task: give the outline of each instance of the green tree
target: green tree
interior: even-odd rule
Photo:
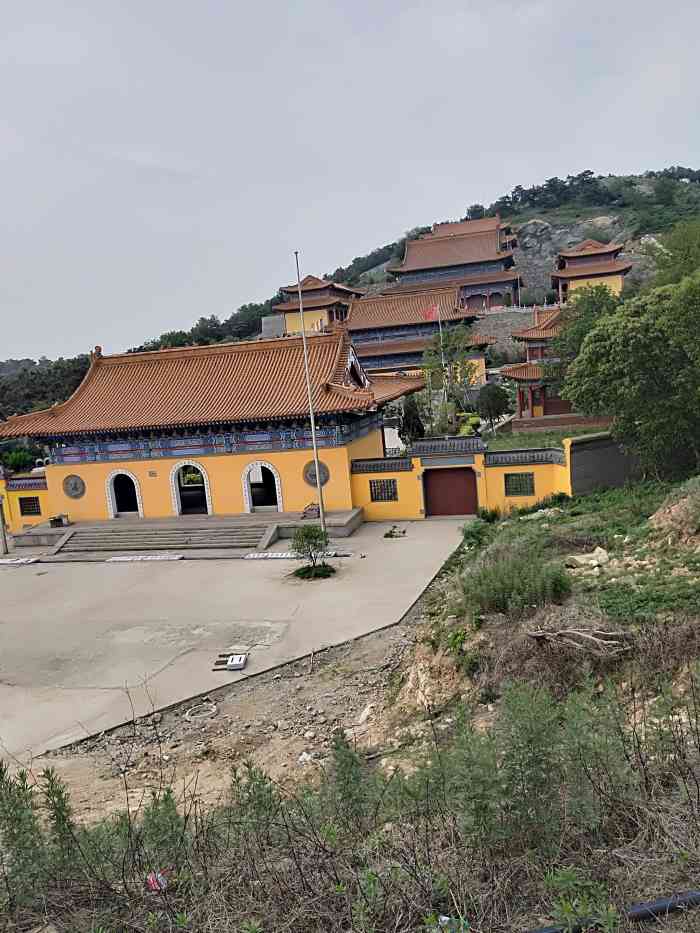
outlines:
[[[414,441],[425,436],[425,430],[417,400],[414,394],[405,398],[398,432],[402,441],[406,446],[410,446]]]
[[[474,348],[472,341],[471,328],[461,324],[453,327],[442,326],[442,342],[438,332],[424,352],[423,365],[426,372],[430,375],[433,387],[443,385],[447,399],[453,400],[463,411],[471,408],[469,395],[473,392],[473,382],[477,372],[477,367],[473,360]]]
[[[488,383],[481,388],[477,402],[477,410],[479,415],[484,419],[488,421],[493,432],[495,421],[512,410],[509,394],[504,388],[494,383]]]
[[[622,303],[614,312],[603,317],[584,339],[578,356],[567,371],[562,394],[584,413],[612,416],[614,434],[629,449],[637,453],[644,467],[658,473],[700,467],[700,275],[699,271],[678,285],[657,288],[646,294]]]
[[[657,274],[654,281],[654,285],[663,285],[676,283],[700,268],[700,219],[679,222],[670,232],[662,237],[659,245],[650,248],[657,265]]]
[[[467,210],[466,218],[469,220],[483,219],[485,215],[485,209],[483,205],[478,203],[470,206]]]
[[[568,367],[577,357],[586,336],[605,316],[614,312],[619,305],[619,300],[605,285],[598,285],[577,290],[561,310],[562,325],[560,335],[552,341],[551,355],[555,361],[547,365],[548,374],[556,383],[561,382]]]
[[[30,451],[23,449],[15,449],[2,454],[1,460],[4,466],[13,471],[22,471],[33,467],[35,459]]]
[[[325,551],[328,545],[328,534],[318,525],[301,525],[295,529],[293,538],[292,547],[301,560],[305,562],[294,574],[303,578],[311,578],[327,576],[334,570],[322,560]]]
[[[674,204],[676,192],[676,182],[668,177],[662,177],[655,182],[654,189],[655,200],[665,206],[670,206]]]

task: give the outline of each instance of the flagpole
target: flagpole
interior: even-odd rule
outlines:
[[[316,436],[316,431],[308,357],[308,353],[303,304],[299,265],[299,251],[294,251],[296,267],[298,288],[299,309],[303,349],[304,366],[310,418],[312,439],[313,454],[315,466],[316,483],[319,501],[319,514],[322,532],[326,533],[325,511]]]

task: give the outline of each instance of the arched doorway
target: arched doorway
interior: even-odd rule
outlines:
[[[206,490],[203,473],[199,468],[190,464],[180,466],[176,476],[178,498],[180,506],[179,512],[181,515],[208,514]]]
[[[170,483],[172,507],[174,515],[203,514],[213,514],[211,493],[208,475],[204,467],[195,460],[181,460],[174,464],[170,472]]]
[[[242,476],[244,500],[246,511],[272,511],[279,512],[283,511],[282,504],[281,483],[279,473],[272,464],[256,461],[246,467]]]
[[[115,470],[107,476],[106,487],[106,493],[108,513],[110,518],[114,518],[122,516],[143,517],[143,507],[139,483],[135,475],[126,470]]]

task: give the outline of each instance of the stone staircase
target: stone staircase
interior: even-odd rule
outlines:
[[[110,552],[180,552],[190,550],[204,550],[235,549],[251,551],[259,547],[268,530],[268,524],[247,522],[238,524],[212,524],[201,527],[179,527],[175,525],[167,527],[120,527],[99,528],[93,527],[77,528],[55,552],[60,554]]]

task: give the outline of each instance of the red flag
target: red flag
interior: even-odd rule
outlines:
[[[439,315],[439,310],[438,305],[439,304],[435,303],[422,311],[422,315],[425,321],[432,321],[437,320]]]

